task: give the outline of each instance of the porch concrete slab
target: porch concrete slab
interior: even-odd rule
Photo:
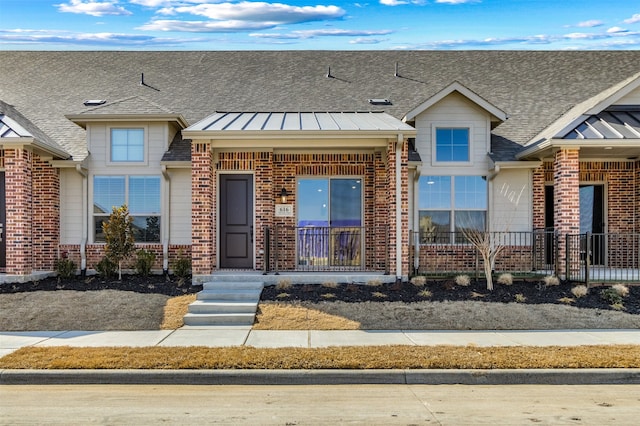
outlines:
[[[125,346],[138,347],[155,346],[167,337],[172,332],[169,330],[144,330],[142,331],[69,331],[55,336],[39,343],[34,346],[41,346],[45,347],[54,346],[93,347]]]
[[[172,332],[157,345],[159,346],[170,347],[187,346],[223,347],[240,346],[244,344],[250,331],[248,327],[225,327],[199,327],[194,326],[187,328],[181,328]]]
[[[435,346],[444,345],[463,346],[472,345],[480,347],[503,346],[516,346],[517,344],[514,340],[497,332],[493,331],[442,331],[405,330],[404,332],[408,339],[414,344],[420,346]]]
[[[309,331],[305,330],[254,330],[250,333],[245,345],[260,348],[269,348],[288,347],[309,348]]]
[[[58,335],[65,333],[64,331],[39,331],[17,332],[8,332],[0,332],[0,350],[7,349],[17,349],[22,347],[35,345]]]
[[[336,331],[310,330],[310,347],[314,348],[336,346],[361,346],[384,345],[412,345],[413,343],[403,332],[396,330],[342,330]]]

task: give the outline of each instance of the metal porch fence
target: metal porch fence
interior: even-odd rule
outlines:
[[[297,226],[275,225],[264,229],[265,237],[264,272],[272,272],[276,273],[284,271],[311,272],[339,272],[348,271],[361,272],[370,271],[389,272],[389,230],[387,226],[375,227],[341,226],[343,227]]]
[[[589,284],[594,283],[621,282],[640,282],[640,234],[600,233],[587,233],[585,234],[567,235],[565,241],[567,255],[563,267],[568,280]]]
[[[463,232],[411,232],[412,238],[410,249],[410,264],[413,268],[413,273],[437,277],[450,276],[461,273],[472,274],[478,278],[484,275],[484,261],[480,251],[470,240],[468,235]],[[537,230],[533,232],[485,232],[475,233],[475,238],[482,246],[492,250],[497,250],[493,270],[497,272],[508,272],[516,274],[529,274],[533,272],[544,273],[553,270],[553,253],[557,246],[553,232],[548,232],[544,230]]]

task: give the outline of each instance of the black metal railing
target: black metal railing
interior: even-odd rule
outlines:
[[[381,271],[388,272],[389,255],[388,250],[388,226],[373,228],[354,226],[331,227],[274,225],[265,229],[264,272],[299,271],[321,272],[334,271]]]
[[[567,279],[571,281],[589,283],[620,282],[635,282],[640,281],[640,234],[632,233],[627,234],[617,233],[587,233],[583,234],[567,235],[565,239],[565,256],[564,269]]]
[[[484,258],[481,252],[490,253],[495,253],[493,270],[502,272],[525,273],[542,269],[546,267],[542,260],[537,258],[535,248],[539,245],[544,246],[544,234],[529,232],[414,232],[410,253],[410,264],[414,266],[414,273],[436,276],[447,276],[458,273],[473,273],[478,277],[484,274]]]

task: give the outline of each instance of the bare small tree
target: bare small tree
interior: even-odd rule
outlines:
[[[120,207],[114,207],[108,221],[103,222],[102,226],[106,241],[105,252],[106,257],[118,265],[119,280],[122,280],[122,261],[132,255],[135,249],[135,243],[133,231],[133,219],[129,214],[128,207],[124,205]]]
[[[506,239],[513,218],[513,214],[516,210],[526,187],[524,186],[517,192],[510,189],[509,185],[505,183],[500,190],[500,194],[513,207],[504,218],[494,220],[494,226],[489,226],[489,223],[485,223],[485,228],[474,224],[470,217],[466,225],[461,227],[461,232],[468,242],[472,244],[482,257],[484,270],[487,284],[487,290],[493,291],[493,274],[496,258],[503,252],[506,247]],[[497,231],[498,228],[503,230]]]

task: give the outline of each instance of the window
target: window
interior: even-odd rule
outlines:
[[[102,223],[108,220],[113,208],[127,203],[130,215],[133,219],[134,235],[136,242],[160,242],[160,176],[94,176],[93,187],[94,211],[93,210],[95,232],[94,237],[94,242],[104,242],[105,238],[102,229]]]
[[[126,128],[111,128],[111,162],[144,162],[144,129],[140,128],[124,129]]]
[[[469,145],[469,128],[436,128],[435,133],[435,158],[436,162],[470,162]]]
[[[298,240],[297,244],[298,264],[305,266],[360,266],[362,211],[362,180],[358,178],[308,178],[297,180],[297,212]]]
[[[486,178],[482,176],[421,176],[419,183],[419,218],[420,240],[425,243],[432,242],[449,242],[452,232],[459,233],[466,229],[484,230],[486,225],[487,197],[487,185]],[[461,237],[457,235],[457,240]]]

